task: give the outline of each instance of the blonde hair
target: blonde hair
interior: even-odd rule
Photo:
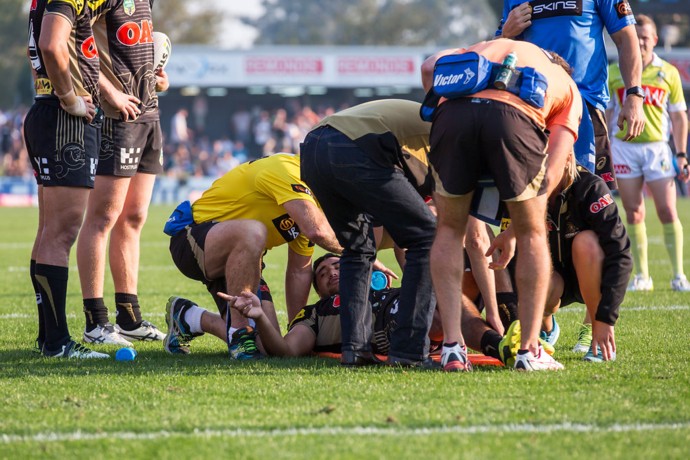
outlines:
[[[650,16],[642,14],[636,14],[635,17],[636,25],[641,27],[646,25],[650,25],[654,31],[654,34],[657,35],[657,29],[656,25],[654,21]]]

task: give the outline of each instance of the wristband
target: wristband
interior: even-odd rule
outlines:
[[[61,95],[56,92],[55,93],[56,96],[60,99],[63,104],[67,106],[71,106],[75,104],[77,101],[76,102],[77,97],[75,92],[73,88],[71,90],[66,93],[62,95]]]
[[[687,158],[687,156],[685,152],[677,152],[676,154],[676,158]]]

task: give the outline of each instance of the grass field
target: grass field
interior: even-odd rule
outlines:
[[[474,373],[460,375],[386,368],[355,370],[341,368],[336,360],[319,358],[269,359],[252,364],[230,362],[224,344],[208,335],[194,341],[191,356],[167,356],[160,343],[135,345],[140,354],[134,362],[100,361],[65,361],[42,359],[31,351],[36,332],[36,308],[27,269],[37,220],[35,209],[0,209],[0,458],[435,458],[602,458],[687,459],[690,452],[690,294],[673,293],[668,285],[671,273],[660,229],[649,202],[650,265],[656,289],[653,293],[630,293],[626,298],[617,328],[618,361],[601,365],[586,364],[570,351],[585,307],[572,305],[558,314],[562,330],[556,357],[567,367],[563,372],[526,374],[499,368],[476,368]],[[163,328],[166,298],[174,294],[213,306],[203,286],[180,275],[170,261],[166,238],[160,229],[171,208],[154,207],[143,236],[139,294],[146,318]],[[68,311],[72,335],[80,338],[84,323],[76,264],[73,257],[69,286]],[[286,253],[279,249],[268,255],[265,275],[279,304],[283,306],[282,274]],[[682,222],[690,231],[690,200],[679,202]],[[690,238],[685,241],[686,272],[690,272]],[[106,281],[106,300],[112,307],[113,283]],[[392,267],[392,254],[383,257]]]

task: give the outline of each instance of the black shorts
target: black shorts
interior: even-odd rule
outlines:
[[[163,172],[162,139],[160,121],[142,122],[126,122],[110,118],[105,118],[102,129],[100,152],[97,175],[131,177],[137,173],[156,174]]]
[[[566,267],[561,264],[554,265],[554,270],[562,277],[564,284],[563,292],[560,298],[561,300],[561,307],[569,305],[573,303],[578,303],[585,304],[581,293],[577,276],[574,267],[571,265]]]
[[[217,296],[217,292],[226,292],[226,278],[210,279],[206,276],[204,268],[205,250],[205,241],[208,233],[217,222],[205,222],[200,224],[192,224],[171,237],[169,248],[173,261],[182,274],[192,279],[203,282],[213,297],[221,314],[225,315],[226,305],[225,301]],[[256,295],[263,301],[273,301],[270,289],[262,276]],[[264,266],[262,261],[262,270]]]
[[[610,142],[605,113],[587,102],[586,107],[590,115],[593,124],[595,148],[595,174],[603,179],[611,190],[617,189],[615,175],[613,165]]]
[[[546,193],[545,171],[547,134],[534,121],[517,109],[505,103],[481,98],[459,98],[444,102],[438,108],[434,117],[430,137],[431,150],[429,156],[436,182],[436,191],[442,195],[459,196],[473,191],[480,179],[487,176],[493,178],[499,192],[500,199],[504,201],[522,201]]]
[[[55,186],[82,187],[93,188],[98,164],[98,154],[100,142],[100,122],[98,118],[90,124],[82,117],[73,116],[62,109],[57,99],[36,100],[27,114],[24,123],[24,133],[25,141],[37,183],[46,187]]]

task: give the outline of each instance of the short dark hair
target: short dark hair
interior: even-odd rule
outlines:
[[[318,267],[327,259],[334,257],[340,259],[341,256],[333,253],[326,253],[314,261],[312,267],[312,283],[315,290],[318,293],[316,274]]]

